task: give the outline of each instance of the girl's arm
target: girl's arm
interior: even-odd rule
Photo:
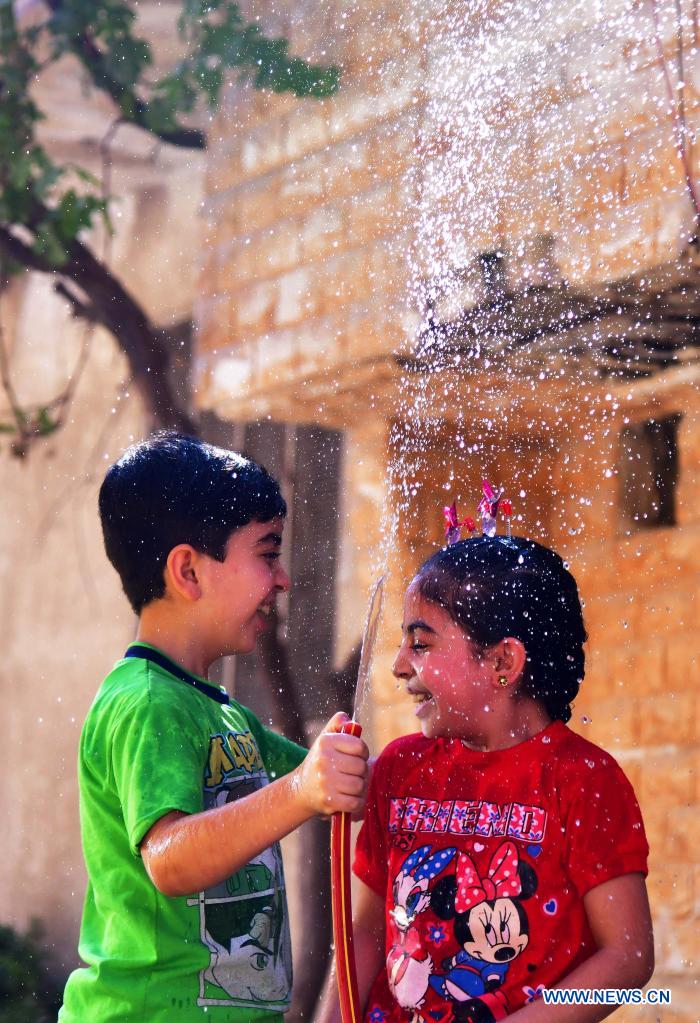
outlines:
[[[360,881],[354,902],[353,923],[354,948],[356,961],[359,1000],[361,1011],[365,1006],[373,982],[384,966],[385,958],[385,900]],[[341,1019],[334,957],[314,1021],[314,1023],[340,1023]]]
[[[645,881],[641,874],[629,874],[608,881],[590,890],[584,897],[584,906],[598,950],[554,987],[561,989],[582,988],[589,989],[620,989],[641,988],[651,977],[654,967],[653,934]],[[615,1011],[616,1005],[545,1005],[543,1000],[537,1000],[514,1013],[509,1019],[514,1023],[595,1023]]]

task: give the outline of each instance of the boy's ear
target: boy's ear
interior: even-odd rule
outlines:
[[[165,575],[166,581],[166,590],[176,594],[188,601],[197,601],[202,595],[200,579],[198,572],[199,554],[193,547],[187,544],[181,544],[174,547],[169,553],[166,563]]]

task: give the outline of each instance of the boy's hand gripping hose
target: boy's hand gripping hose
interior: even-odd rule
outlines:
[[[351,819],[350,813],[335,813],[331,827],[331,876],[333,931],[335,949],[336,967],[341,1013],[343,1023],[361,1023],[361,1007],[359,1003],[353,941],[351,890],[350,837]],[[378,581],[372,594],[364,632],[352,720],[343,725],[341,731],[357,736],[361,736],[362,728],[357,720],[358,712],[362,707],[369,677],[375,641],[382,608],[384,576]]]

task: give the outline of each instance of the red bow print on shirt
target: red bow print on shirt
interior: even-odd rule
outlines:
[[[455,909],[457,913],[465,913],[483,901],[492,901],[497,898],[515,897],[521,894],[521,884],[518,872],[518,850],[513,842],[504,842],[495,852],[490,863],[487,876],[480,879],[476,866],[468,854],[464,853],[459,854],[456,872],[457,891],[455,901]]]

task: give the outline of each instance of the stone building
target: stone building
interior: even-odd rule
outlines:
[[[697,317],[698,263],[692,241],[697,222],[686,178],[694,181],[689,147],[685,166],[678,153],[697,126],[700,78],[692,18],[677,34],[672,21],[624,0],[539,5],[536,13],[490,2],[440,5],[363,0],[354,5],[309,0],[280,22],[294,51],[342,64],[339,95],[313,105],[233,87],[220,116],[220,140],[209,155],[196,358],[197,402],[228,419],[317,425],[342,433],[342,512],[335,600],[336,656],[340,660],[356,640],[387,535],[392,573],[368,716],[375,746],[412,727],[411,712],[388,670],[399,631],[401,582],[441,537],[441,506],[455,497],[466,512],[478,501],[482,474],[508,487],[524,531],[552,544],[569,558],[584,595],[590,641],[588,673],[574,712],[573,726],[614,753],[640,795],[652,849],[650,883],[657,938],[656,986],[673,988],[673,1004],[660,1012],[664,1021],[697,1019],[700,874],[697,862],[699,720],[697,631],[700,624],[700,421]],[[398,526],[387,515],[407,466],[412,467]],[[680,37],[686,59],[683,88],[674,85]],[[684,102],[673,118],[664,77]],[[659,1018],[651,1007],[630,1011],[628,1018]]]

